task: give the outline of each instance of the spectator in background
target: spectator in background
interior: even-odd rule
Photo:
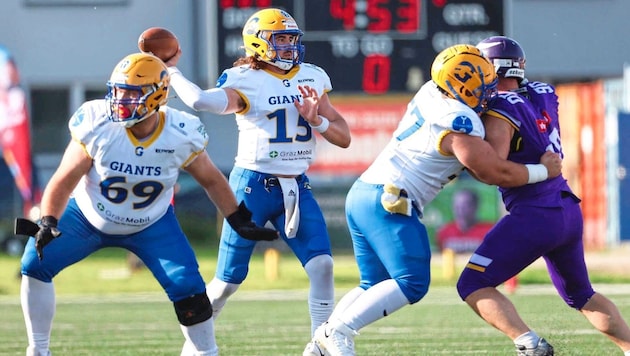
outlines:
[[[39,197],[39,191],[35,188],[30,143],[30,123],[27,105],[26,94],[20,86],[20,79],[19,72],[12,54],[4,46],[0,45],[0,159],[3,159],[9,168],[22,198],[23,213],[29,216],[31,208]]]
[[[462,189],[455,192],[452,202],[452,208],[454,220],[442,226],[437,233],[437,242],[440,252],[447,248],[452,250],[456,253],[464,253],[473,252],[483,239],[484,236],[492,227],[494,223],[478,221],[479,197],[475,191],[468,189]]]
[[[460,189],[454,193],[452,201],[452,208],[454,220],[442,226],[437,233],[437,246],[442,253],[445,249],[449,249],[458,254],[469,254],[473,253],[483,240],[484,236],[495,224],[490,222],[479,221],[478,215],[479,203],[479,196],[474,190],[468,189]],[[518,285],[518,279],[516,275],[505,282],[505,289],[510,294],[514,293]]]

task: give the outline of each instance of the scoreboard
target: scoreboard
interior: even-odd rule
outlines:
[[[243,55],[241,30],[249,16],[262,8],[273,7],[284,9],[293,16],[304,34],[302,41],[306,48],[305,61],[322,67],[331,77],[334,93],[369,94],[404,93],[415,92],[430,76],[430,66],[437,53],[451,45],[461,43],[475,44],[487,36],[504,34],[503,0],[217,0],[218,47],[218,63],[221,70],[230,67],[237,58]]]

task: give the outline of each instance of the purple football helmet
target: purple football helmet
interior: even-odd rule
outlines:
[[[524,51],[517,41],[505,36],[491,36],[478,43],[476,47],[491,61],[495,68],[496,73],[499,77],[512,78],[517,78],[519,82],[525,78],[525,65],[526,59]]]

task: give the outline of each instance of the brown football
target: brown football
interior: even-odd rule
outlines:
[[[175,55],[179,47],[178,41],[175,35],[167,29],[159,27],[151,27],[144,31],[140,36],[138,40],[138,47],[142,52],[151,53],[164,61],[166,61]]]

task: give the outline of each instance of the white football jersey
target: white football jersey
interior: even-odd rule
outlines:
[[[304,63],[292,68],[288,73],[283,75],[264,70],[254,70],[244,66],[230,68],[224,71],[218,81],[217,86],[221,88],[231,88],[237,90],[246,103],[246,107],[243,111],[236,113],[236,120],[239,130],[238,149],[234,165],[247,169],[272,174],[299,175],[306,171],[315,158],[315,137],[310,126],[299,114],[293,102],[302,99],[297,85],[309,86],[315,89],[319,95],[329,92],[332,88],[330,78],[323,69],[312,64]]]
[[[180,169],[188,165],[200,153],[204,151],[208,141],[208,137],[204,126],[196,116],[166,107],[161,107],[158,127],[152,135],[144,140],[140,141],[121,125],[109,120],[106,114],[106,102],[102,100],[94,100],[83,104],[74,114],[69,122],[70,131],[73,139],[83,145],[86,152],[93,160],[93,165],[74,190],[73,195],[79,207],[91,224],[103,232],[109,234],[130,234],[143,230],[164,215],[171,201]]]
[[[455,156],[440,151],[440,142],[445,135],[451,132],[459,132],[474,136],[485,137],[485,129],[479,116],[466,105],[456,100],[444,97],[433,82],[429,81],[419,90],[410,102],[405,113],[393,135],[392,139],[368,169],[359,178],[365,182],[375,184],[393,183],[397,187],[405,190],[421,213],[425,205],[432,200],[443,187],[460,173],[464,167]]]

